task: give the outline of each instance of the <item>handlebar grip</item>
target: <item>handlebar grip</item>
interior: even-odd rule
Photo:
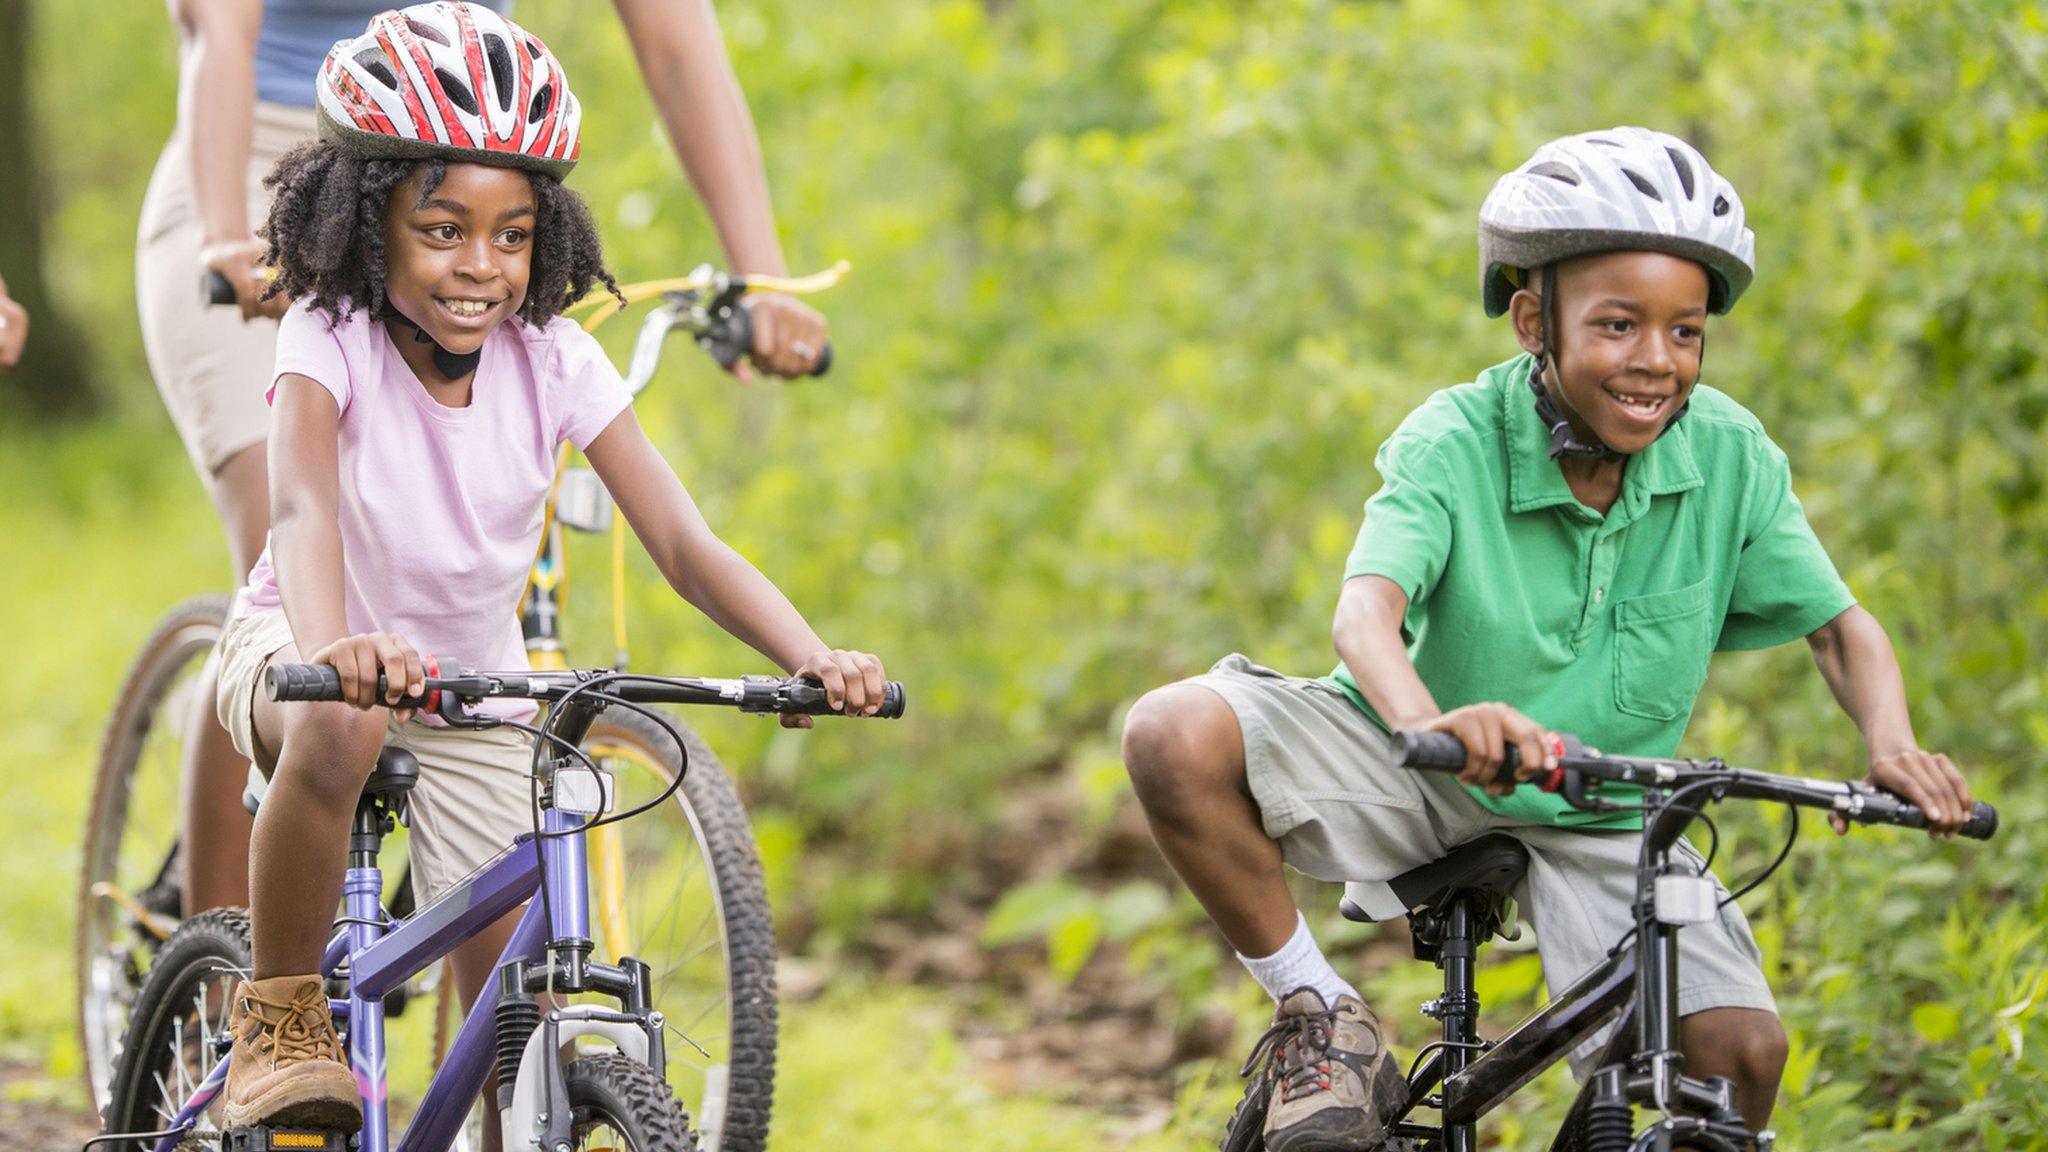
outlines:
[[[237,294],[231,281],[222,273],[216,270],[209,269],[201,275],[200,293],[202,305],[209,306],[233,305],[237,303]]]
[[[273,701],[338,701],[342,699],[341,683],[338,671],[331,665],[285,664],[273,664],[266,667],[264,687],[266,697]]]
[[[751,308],[743,303],[731,306],[719,331],[703,338],[704,347],[720,366],[729,370],[743,357],[750,354],[754,347],[754,330]],[[830,370],[834,357],[832,344],[828,341],[819,352],[808,373],[812,377],[823,376]]]
[[[1974,801],[1971,815],[1960,830],[1960,835],[1977,840],[1988,840],[1995,835],[1999,822],[1998,810],[1992,805],[1983,801]]]
[[[786,691],[785,706],[777,710],[785,714],[799,714],[833,716],[845,715],[832,708],[827,694],[822,684],[808,680],[800,680],[790,684]],[[900,682],[888,681],[885,685],[883,703],[873,719],[896,719],[903,715],[907,703],[905,688]]]
[[[1449,733],[1430,731],[1399,731],[1394,734],[1401,768],[1456,773],[1464,769],[1467,757],[1464,745],[1456,736]],[[1516,756],[1516,749],[1511,745],[1507,750],[1511,758]]]

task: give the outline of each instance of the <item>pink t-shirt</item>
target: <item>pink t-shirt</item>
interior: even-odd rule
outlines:
[[[558,446],[565,439],[582,450],[631,403],[623,382],[592,336],[560,317],[538,330],[515,317],[486,337],[467,408],[447,408],[429,395],[380,324],[359,310],[337,325],[302,304],[291,309],[279,326],[271,401],[285,373],[306,376],[331,393],[339,408],[339,517],[347,623],[352,632],[386,631],[404,636],[419,651],[487,671],[528,668],[515,609],[537,549]],[[243,608],[282,607],[267,546],[240,595]],[[531,714],[532,706],[508,704],[488,710],[507,715]]]

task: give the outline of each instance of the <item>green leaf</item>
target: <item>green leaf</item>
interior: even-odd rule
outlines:
[[[1910,1013],[1910,1020],[1914,1028],[1920,1035],[1931,1043],[1940,1044],[1954,1039],[1960,1032],[1960,1016],[1956,1009],[1948,1005],[1931,1003],[1915,1006]]]

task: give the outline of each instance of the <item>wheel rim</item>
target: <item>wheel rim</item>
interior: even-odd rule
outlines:
[[[616,1120],[600,1109],[579,1108],[575,1111],[572,1134],[579,1152],[631,1152],[636,1146],[618,1125]]]
[[[699,817],[679,792],[674,802],[627,821],[598,830],[591,838],[593,930],[601,956],[633,956],[651,967],[650,1003],[667,1019],[667,1080],[695,1121],[702,1150],[716,1152],[722,1141],[729,1083],[733,1012],[731,966],[723,896],[715,879],[714,860]],[[618,781],[618,812],[650,801],[668,785],[671,769],[637,743],[608,733],[587,743],[586,749]],[[627,940],[614,938],[622,922]]]
[[[136,907],[161,917],[159,929],[173,927],[178,910],[177,818],[186,722],[191,718],[199,673],[221,630],[217,620],[193,620],[164,637],[150,673],[132,684],[136,692],[114,718],[132,731],[133,758],[125,772],[109,771],[88,837],[79,928],[80,1015],[84,1057],[96,1107],[103,1107],[141,980],[162,938],[142,926]]]

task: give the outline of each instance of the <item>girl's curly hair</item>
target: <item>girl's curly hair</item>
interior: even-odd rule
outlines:
[[[380,320],[386,315],[383,217],[392,191],[420,164],[425,168],[419,200],[422,207],[445,178],[446,164],[440,160],[360,160],[344,156],[332,143],[321,141],[298,146],[282,157],[263,183],[275,193],[262,234],[268,246],[264,261],[278,271],[267,296],[281,291],[293,299],[310,297],[312,307],[339,321],[359,307]],[[600,282],[624,306],[615,278],[604,265],[598,233],[584,200],[553,177],[527,172],[536,203],[530,278],[519,316],[535,328],[543,326]]]

